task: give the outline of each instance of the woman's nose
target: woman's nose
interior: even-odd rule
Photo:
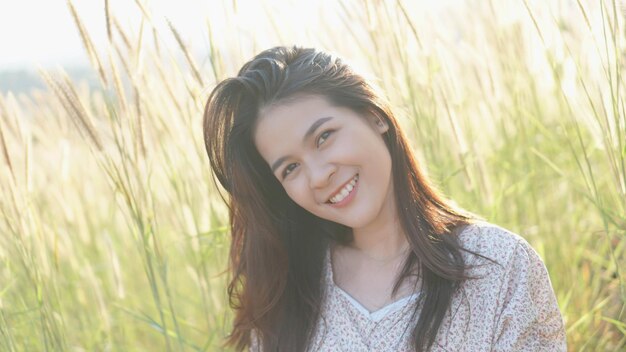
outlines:
[[[327,186],[331,180],[332,175],[336,172],[335,166],[329,163],[322,164],[312,165],[309,169],[309,177],[310,187],[313,189],[318,188],[322,188]]]

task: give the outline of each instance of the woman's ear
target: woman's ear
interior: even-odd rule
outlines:
[[[388,131],[389,127],[387,122],[384,118],[380,117],[375,114],[370,114],[370,121],[375,128],[377,130],[382,134]]]

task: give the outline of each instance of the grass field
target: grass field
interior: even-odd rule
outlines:
[[[570,351],[614,351],[626,349],[626,88],[622,74],[626,73],[626,6],[618,0],[579,1],[483,0],[451,1],[449,6],[435,6],[429,1],[369,1],[345,0],[314,3],[235,1],[215,2],[215,10],[206,14],[206,43],[190,43],[173,22],[165,30],[156,25],[166,14],[151,12],[149,2],[135,1],[143,16],[139,26],[123,25],[106,0],[101,4],[107,19],[108,44],[95,46],[90,34],[93,30],[69,1],[68,6],[100,84],[99,90],[69,79],[61,70],[40,71],[48,89],[25,94],[0,94],[0,321],[0,351],[221,351],[220,343],[229,330],[231,317],[225,291],[228,244],[227,211],[215,190],[202,140],[201,119],[205,99],[216,82],[235,73],[240,65],[262,49],[279,44],[317,46],[337,53],[370,75],[388,95],[431,178],[456,203],[525,237],[545,260],[566,324]]]

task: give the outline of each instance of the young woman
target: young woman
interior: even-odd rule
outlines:
[[[204,119],[204,136],[210,164],[218,181],[228,193],[232,239],[230,254],[231,281],[227,289],[234,312],[234,327],[225,344],[239,350],[290,351],[566,351],[563,322],[544,262],[523,238],[451,205],[427,180],[389,105],[368,81],[335,56],[315,49],[276,47],[262,52],[242,67],[237,75],[218,84],[207,101]]]

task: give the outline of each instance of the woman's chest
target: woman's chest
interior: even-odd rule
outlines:
[[[370,272],[354,273],[349,272],[343,273],[337,273],[334,284],[357,301],[370,312],[374,312],[399,299],[414,293],[413,287],[408,279],[403,281],[395,295],[392,295],[397,273],[369,271]]]
[[[312,343],[313,351],[321,352],[336,351],[370,351],[393,352],[413,350],[411,336],[422,310],[417,304],[419,295],[400,300],[372,313],[365,312],[343,294],[336,289],[331,289],[323,308],[322,318],[318,323]],[[473,351],[490,350],[493,328],[491,306],[482,302],[469,302],[466,294],[459,294],[454,297],[439,329],[432,351],[438,352],[449,351]]]
[[[395,295],[392,295],[394,286],[402,268],[404,258],[400,258],[392,262],[383,263],[377,262],[360,260],[355,258],[351,258],[347,255],[336,253],[333,268],[333,273],[334,284],[357,301],[370,312],[375,311],[403,297],[410,295],[415,292],[415,282],[414,275],[402,281]]]

